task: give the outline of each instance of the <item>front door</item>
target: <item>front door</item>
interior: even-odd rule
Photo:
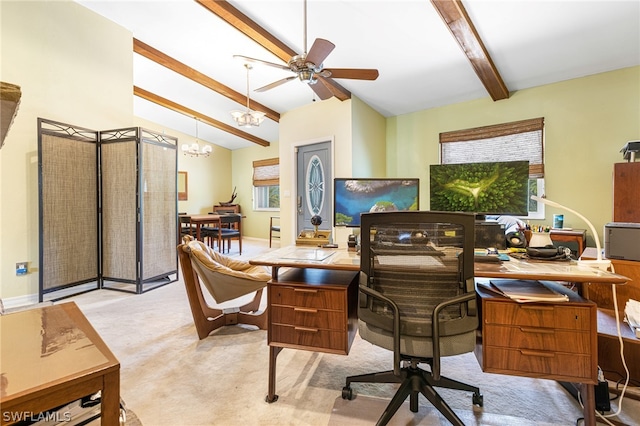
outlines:
[[[297,154],[297,235],[304,229],[313,229],[314,227],[311,223],[311,217],[317,215],[321,217],[323,223],[317,228],[329,231],[332,227],[332,211],[331,206],[333,186],[332,188],[331,142],[327,141],[298,147]]]

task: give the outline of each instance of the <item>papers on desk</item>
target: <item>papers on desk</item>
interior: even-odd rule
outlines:
[[[282,257],[285,259],[304,261],[322,261],[335,254],[336,252],[335,250],[331,250],[311,249],[298,248],[291,253]]]
[[[488,282],[478,282],[478,284],[484,288],[502,295],[520,303],[535,302],[561,302],[569,300],[568,296],[557,292],[546,286],[542,282],[535,280],[499,279],[493,279]]]
[[[627,322],[637,338],[640,338],[640,302],[632,299],[629,299],[626,304],[625,309],[625,322]]]

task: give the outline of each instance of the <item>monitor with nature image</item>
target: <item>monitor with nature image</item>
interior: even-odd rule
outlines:
[[[430,165],[430,209],[440,211],[459,211],[476,213],[480,219],[482,215],[505,215],[526,216],[528,212],[528,203],[529,161],[513,161],[509,162],[496,162]]]
[[[335,178],[334,183],[334,226],[360,227],[360,214],[368,212],[396,211],[419,210],[419,179],[415,178],[406,179],[398,178]]]

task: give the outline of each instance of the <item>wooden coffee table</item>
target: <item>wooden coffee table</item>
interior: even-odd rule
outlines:
[[[101,391],[101,425],[119,425],[119,377],[120,364],[74,302],[64,304],[42,307],[0,316],[0,356],[1,360],[0,405],[1,409],[0,424],[4,425],[32,419],[40,413],[66,404]]]

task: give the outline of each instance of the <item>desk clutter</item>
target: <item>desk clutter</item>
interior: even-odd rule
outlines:
[[[561,293],[546,285],[543,281],[533,280],[497,279],[493,279],[489,281],[478,281],[477,284],[488,290],[509,298],[519,303],[536,302],[561,302],[568,301],[569,297],[565,294]]]

